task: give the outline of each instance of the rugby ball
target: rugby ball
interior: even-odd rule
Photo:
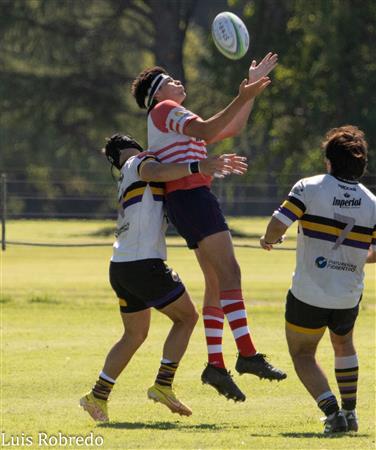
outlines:
[[[242,58],[247,52],[249,45],[249,36],[247,28],[241,19],[236,15],[230,12],[222,12],[216,16],[212,24],[212,36],[217,49],[225,56],[230,59],[236,60]]]

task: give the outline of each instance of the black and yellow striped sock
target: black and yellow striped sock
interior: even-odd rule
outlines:
[[[340,369],[335,368],[335,374],[338,385],[339,390],[342,404],[342,409],[350,411],[356,409],[357,394],[358,372],[358,367],[350,367],[352,368]]]
[[[172,384],[174,379],[175,373],[178,367],[178,363],[168,362],[170,363],[161,362],[161,364],[156,378],[155,383],[160,385],[163,386],[171,387]]]
[[[99,376],[98,381],[97,379],[96,383],[92,389],[93,396],[99,399],[107,401],[115,383],[109,381]]]

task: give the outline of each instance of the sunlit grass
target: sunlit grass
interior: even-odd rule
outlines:
[[[367,267],[366,289],[355,335],[360,362],[359,400],[360,433],[328,439],[322,437],[321,413],[296,377],[288,354],[284,336],[284,300],[295,261],[294,251],[277,251],[270,253],[251,248],[237,248],[236,252],[241,266],[250,326],[258,349],[268,354],[272,362],[288,371],[288,379],[280,383],[262,382],[255,378],[235,375],[235,379],[248,398],[244,404],[235,404],[220,397],[209,387],[202,385],[199,379],[207,356],[201,319],[194,332],[189,348],[176,376],[176,391],[194,410],[192,418],[181,418],[146,399],[146,390],[154,381],[169,323],[165,317],[153,312],[150,333],[147,340],[118,381],[110,401],[111,424],[97,427],[77,406],[78,398],[93,385],[109,348],[121,334],[122,328],[116,300],[108,283],[108,263],[111,253],[111,238],[95,237],[92,233],[112,224],[101,222],[53,221],[49,222],[23,221],[10,223],[8,229],[9,239],[49,241],[81,242],[95,239],[108,240],[108,247],[80,248],[61,248],[10,246],[1,256],[2,289],[0,299],[2,336],[1,349],[1,429],[10,435],[30,434],[36,441],[39,430],[52,434],[87,435],[91,432],[103,436],[105,449],[163,449],[167,448],[192,449],[362,449],[374,449],[375,415],[374,387],[375,367],[374,266]],[[203,289],[203,279],[191,252],[184,248],[169,248],[169,262],[179,272],[200,311]],[[334,391],[338,392],[333,375],[333,358],[327,334],[318,353]],[[257,234],[263,231],[266,219],[237,219],[229,221],[233,227]],[[224,351],[228,368],[234,371],[236,351],[230,330],[225,326]],[[292,236],[289,246],[295,244]]]

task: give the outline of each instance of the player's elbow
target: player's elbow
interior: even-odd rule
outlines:
[[[151,165],[153,164],[149,164],[144,166],[140,174],[140,179],[145,182],[158,181],[160,181],[159,166]]]
[[[211,128],[209,121],[204,121],[201,119],[196,119],[187,124],[184,131],[184,134],[203,140],[207,142],[211,141],[215,136],[215,134]]]

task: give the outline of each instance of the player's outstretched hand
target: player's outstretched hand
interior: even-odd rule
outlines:
[[[206,159],[199,162],[200,172],[204,174],[221,178],[232,173],[243,175],[246,171],[248,167],[246,161],[246,157],[235,155],[237,154],[226,154],[222,155],[216,155],[210,156]]]
[[[251,83],[245,78],[240,85],[239,90],[239,97],[246,101],[248,101],[254,98],[262,92],[272,81],[267,77],[263,77],[255,82]]]
[[[238,175],[244,175],[246,172],[248,168],[247,159],[246,157],[237,155],[238,154],[232,153],[234,154],[222,154],[219,159],[223,159],[226,165],[226,169],[222,171],[224,175],[227,175],[232,173]]]
[[[281,244],[285,239],[285,235],[281,236],[276,242],[272,243],[268,242],[265,240],[265,236],[263,234],[260,239],[260,246],[264,249],[268,251],[272,250],[274,245]]]
[[[278,55],[274,53],[270,52],[265,55],[265,56],[259,64],[257,64],[256,60],[253,60],[250,66],[249,71],[248,79],[249,83],[253,83],[266,76],[275,68],[278,63]]]

